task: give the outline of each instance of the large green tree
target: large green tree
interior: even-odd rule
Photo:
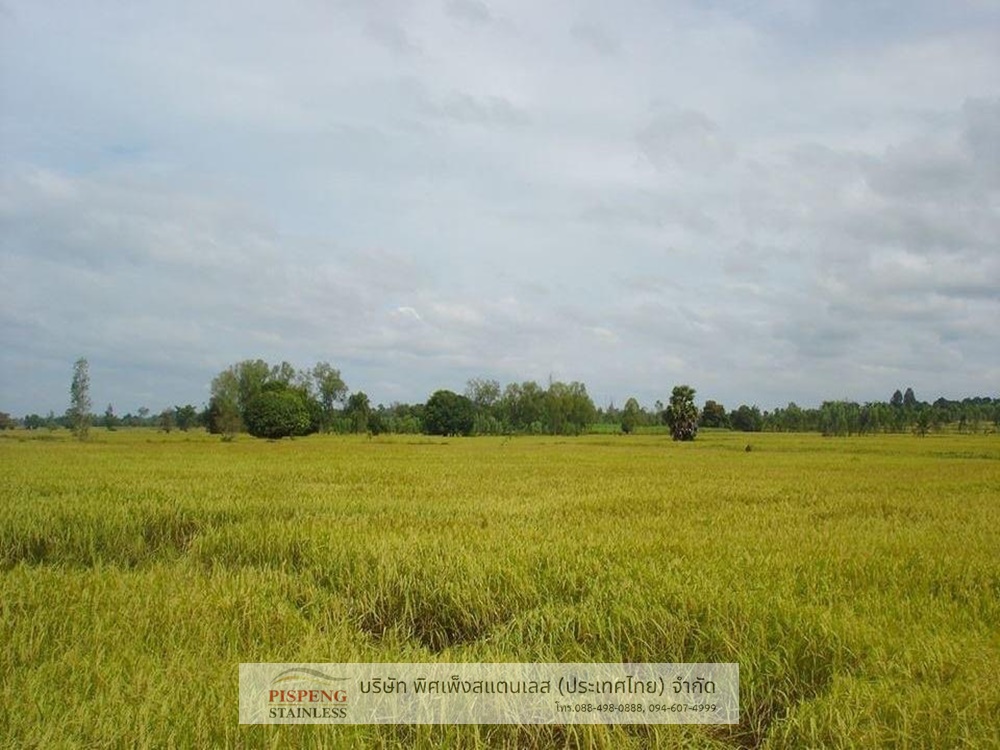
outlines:
[[[596,409],[586,390],[585,384],[578,382],[564,383],[557,381],[551,383],[546,393],[545,404],[545,422],[550,434],[568,434],[577,435],[583,432],[596,418]]]
[[[275,439],[308,433],[310,429],[310,414],[307,406],[299,392],[279,382],[275,382],[263,388],[261,392],[252,398],[247,407],[244,417],[244,422],[251,435],[262,438]]]
[[[439,390],[429,398],[424,408],[423,415],[424,432],[434,435],[470,435],[473,430],[476,412],[475,407],[471,400],[464,396],[455,393],[449,390]]]
[[[546,405],[546,392],[535,381],[527,381],[520,384],[516,383],[507,384],[500,401],[499,408],[501,419],[510,430],[521,432],[543,432],[542,421],[544,417]]]
[[[706,400],[699,420],[702,427],[721,428],[729,426],[729,422],[725,407],[721,404],[713,400]]]
[[[671,397],[665,413],[666,424],[670,427],[673,439],[681,441],[689,441],[694,440],[698,429],[698,411],[694,402],[695,390],[687,385],[678,385],[673,388]]]
[[[758,432],[763,430],[763,416],[760,410],[756,405],[752,406],[743,404],[737,409],[730,413],[729,418],[732,429],[745,432]]]

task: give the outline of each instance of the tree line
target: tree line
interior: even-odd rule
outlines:
[[[261,359],[238,361],[213,378],[209,403],[200,410],[191,404],[178,405],[153,413],[145,407],[119,417],[110,403],[101,415],[93,414],[89,395],[90,377],[86,358],[74,363],[69,409],[61,416],[30,414],[18,420],[0,411],[0,430],[21,426],[30,429],[66,427],[84,439],[92,425],[114,431],[120,427],[155,427],[166,432],[203,427],[229,441],[240,432],[271,439],[322,432],[375,434],[496,435],[527,434],[576,435],[590,431],[633,433],[642,429],[666,429],[677,440],[693,440],[699,428],[728,429],[747,432],[818,432],[829,437],[909,431],[921,435],[954,424],[961,433],[1000,428],[1000,398],[978,397],[957,401],[940,398],[932,403],[919,401],[911,388],[896,390],[886,402],[824,401],[819,408],[803,408],[793,403],[766,412],[745,403],[730,411],[714,400],[706,400],[700,410],[695,405],[695,390],[686,384],[673,387],[668,405],[658,401],[649,409],[630,397],[620,410],[612,404],[598,409],[581,382],[550,381],[545,387],[532,380],[503,385],[488,377],[469,380],[463,393],[438,389],[423,403],[373,406],[364,391],[350,392],[338,369],[325,361],[301,370],[284,361],[274,366]]]
[[[1000,428],[1000,398],[977,397],[954,400],[939,398],[932,403],[918,400],[910,387],[903,392],[897,389],[887,401],[858,402],[846,400],[825,401],[817,408],[803,408],[791,401],[787,406],[763,412],[758,406],[743,404],[732,410],[713,400],[705,401],[697,422],[702,428],[716,428],[747,432],[817,432],[827,436],[843,436],[885,433],[912,433],[924,435],[951,425],[961,433],[975,433],[983,430]],[[665,410],[659,402],[651,409],[644,409],[633,399],[629,399],[621,411],[612,406],[598,413],[598,422],[607,425],[621,424],[623,431],[629,432],[639,427],[647,427],[665,424]]]

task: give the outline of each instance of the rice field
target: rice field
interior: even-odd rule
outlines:
[[[0,439],[0,746],[14,748],[109,747],[584,747],[603,748],[1000,747],[1000,436],[945,435],[826,439],[813,435],[705,433],[688,445],[661,435],[515,438],[313,437],[274,443],[241,437],[228,444],[204,433],[98,432],[81,445],[64,433],[14,431]],[[741,673],[741,724],[730,726],[239,726],[237,673],[239,662],[373,662],[739,662]]]

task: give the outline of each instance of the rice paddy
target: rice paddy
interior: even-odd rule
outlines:
[[[439,439],[416,436],[320,437],[274,442],[240,438],[228,444],[206,434],[121,430],[76,443],[63,433],[11,431],[0,438],[0,741],[3,747],[588,747],[603,748],[996,747],[1000,697],[1000,441],[996,435],[896,435],[841,439],[796,435],[707,432],[685,445],[661,435]],[[739,662],[742,723],[731,726],[239,726],[237,670],[239,662]]]

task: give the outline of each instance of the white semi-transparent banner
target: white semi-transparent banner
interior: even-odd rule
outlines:
[[[354,724],[734,724],[739,722],[739,665],[734,663],[452,663],[423,664],[403,663],[240,663],[240,724],[284,724],[307,723]]]

